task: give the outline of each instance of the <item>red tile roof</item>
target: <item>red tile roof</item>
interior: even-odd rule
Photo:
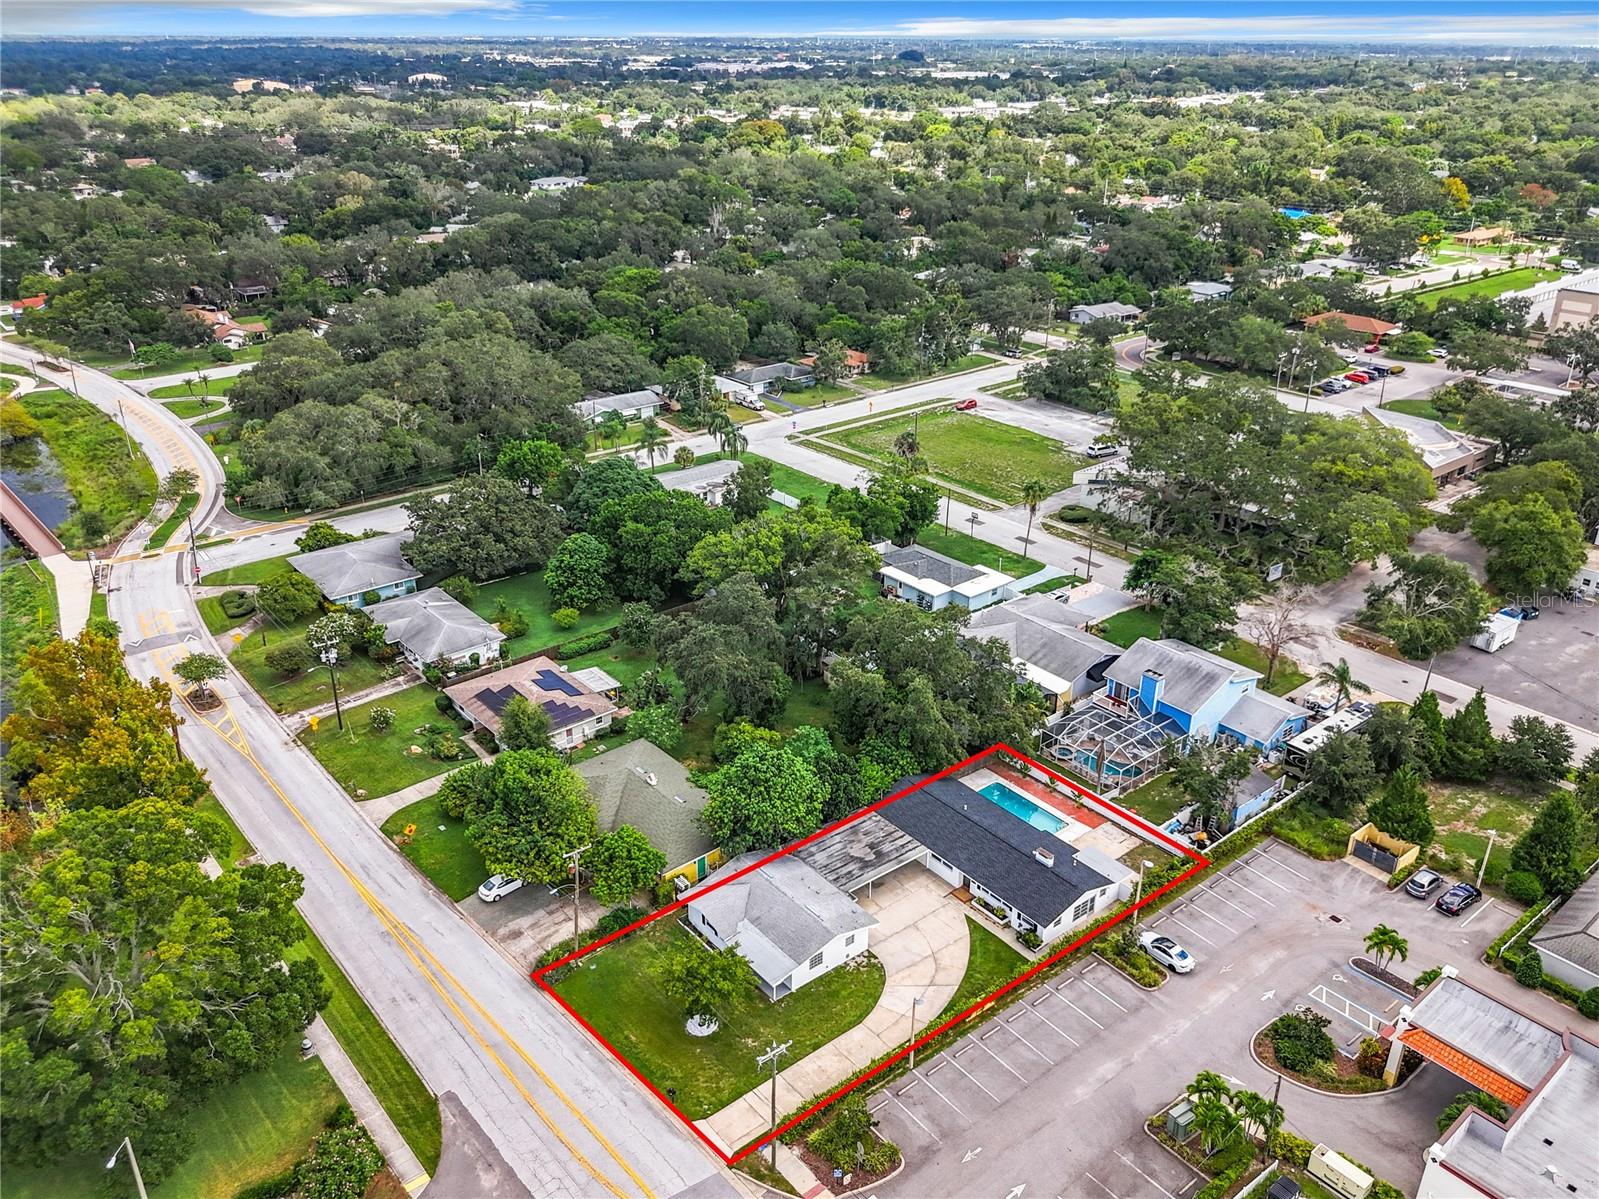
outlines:
[[[1400,1035],[1400,1040],[1432,1061],[1481,1090],[1498,1098],[1513,1106],[1522,1105],[1530,1094],[1530,1090],[1498,1073],[1422,1029],[1410,1028]]]
[[[1401,326],[1369,316],[1338,312],[1326,312],[1307,317],[1304,322],[1307,328],[1332,320],[1342,321],[1349,330],[1379,337],[1394,331]]]

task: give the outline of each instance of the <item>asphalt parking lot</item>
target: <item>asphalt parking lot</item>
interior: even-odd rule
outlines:
[[[1483,686],[1495,696],[1599,732],[1599,705],[1594,702],[1592,680],[1599,671],[1599,605],[1586,602],[1570,602],[1554,597],[1540,597],[1541,613],[1536,621],[1522,621],[1515,641],[1492,654],[1465,646],[1439,656],[1435,672],[1469,686]],[[1470,695],[1458,696],[1463,703]]]
[[[1315,861],[1268,840],[1150,919],[1146,925],[1175,937],[1197,957],[1197,969],[1150,993],[1093,957],[1036,988],[973,1034],[869,1097],[882,1131],[905,1149],[909,1165],[898,1178],[876,1189],[881,1196],[1150,1196],[1181,1199],[1202,1184],[1194,1172],[1143,1132],[1143,1121],[1166,1105],[1202,1069],[1215,1070],[1254,1090],[1268,1092],[1276,1078],[1254,1060],[1250,1048],[1255,1032],[1282,1012],[1303,1004],[1332,1017],[1335,1042],[1352,1054],[1373,1023],[1391,1017],[1402,997],[1349,969],[1365,934],[1379,922],[1396,926],[1412,943],[1404,974],[1449,961],[1473,978],[1481,950],[1517,913],[1488,902],[1453,920],[1344,863]],[[1287,1129],[1308,1139],[1344,1146],[1403,1189],[1415,1186],[1437,1113],[1465,1084],[1429,1065],[1399,1093],[1353,1099],[1320,1095],[1289,1084],[1282,1089]]]

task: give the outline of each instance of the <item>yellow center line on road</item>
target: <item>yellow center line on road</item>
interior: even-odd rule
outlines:
[[[654,1199],[654,1194],[636,1170],[521,1045],[431,953],[415,934],[385,905],[337,855],[257,759],[227,701],[222,701],[223,715],[217,720],[191,710],[190,716],[210,728],[252,766],[352,886],[467,1031],[513,1085],[545,1125],[598,1183],[619,1199],[627,1199],[626,1193],[589,1159],[560,1128],[440,982],[440,976],[454,988],[556,1096],[635,1184],[647,1199]],[[170,669],[177,656],[162,650],[153,656],[159,672],[178,695],[182,685]]]

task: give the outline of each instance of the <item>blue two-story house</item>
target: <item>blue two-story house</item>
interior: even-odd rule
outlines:
[[[1304,728],[1311,714],[1300,706],[1259,689],[1261,674],[1181,641],[1141,639],[1103,670],[1104,689],[1046,729],[1046,748],[1102,782],[1108,779],[1122,788],[1163,769],[1169,747],[1192,741],[1219,741],[1269,754]]]

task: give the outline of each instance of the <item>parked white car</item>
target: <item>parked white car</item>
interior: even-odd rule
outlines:
[[[521,889],[525,885],[522,880],[496,873],[480,885],[477,891],[478,896],[483,902],[490,903],[495,902]]]
[[[1152,930],[1145,930],[1139,934],[1139,945],[1149,956],[1175,973],[1185,974],[1194,970],[1195,960],[1191,954],[1173,939],[1166,935]]]

